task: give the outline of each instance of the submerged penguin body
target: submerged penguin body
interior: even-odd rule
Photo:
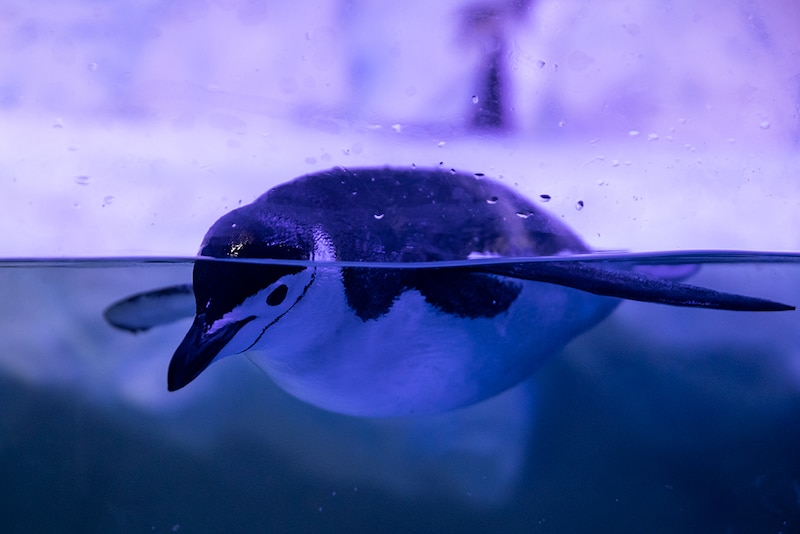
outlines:
[[[374,319],[363,319],[354,314],[341,287],[341,278],[337,268],[317,267],[315,281],[306,298],[297,303],[294,309],[266,332],[261,343],[247,352],[249,358],[266,372],[280,387],[304,401],[335,412],[363,416],[392,416],[440,412],[475,403],[498,394],[528,377],[547,356],[561,349],[570,339],[598,322],[614,308],[617,299],[596,296],[563,286],[527,281],[513,282],[519,292],[508,308],[492,316],[468,317],[444,311],[430,302],[416,289],[405,290],[393,301],[389,310]]]

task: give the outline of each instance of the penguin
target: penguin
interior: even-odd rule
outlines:
[[[607,317],[623,298],[681,306],[758,311],[790,310],[794,307],[766,300],[718,292],[652,276],[625,266],[573,260],[567,257],[592,253],[588,245],[566,225],[512,189],[485,176],[440,168],[338,168],[302,176],[272,188],[252,203],[231,211],[214,223],[203,240],[193,270],[193,285],[177,289],[180,294],[193,290],[195,303],[194,321],[168,364],[167,385],[171,392],[187,386],[216,361],[229,356],[246,356],[281,388],[305,402],[333,412],[364,417],[391,417],[444,412],[474,404],[499,394],[528,378],[548,357]],[[548,261],[513,262],[513,258],[549,257]],[[113,307],[105,314],[110,321],[115,321]]]

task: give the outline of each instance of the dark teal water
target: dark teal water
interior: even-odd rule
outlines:
[[[750,313],[688,309],[626,301],[605,322],[575,340],[523,386],[476,408],[431,417],[388,420],[357,419],[317,410],[286,395],[245,359],[227,358],[187,389],[166,393],[165,369],[188,324],[186,319],[135,335],[111,328],[101,316],[107,305],[134,293],[192,280],[190,262],[130,260],[7,262],[0,270],[0,527],[3,532],[377,532],[792,532],[800,529],[800,323],[798,312]],[[705,263],[690,283],[796,304],[800,303],[800,266],[792,255],[704,256],[621,257],[614,260],[656,264]]]

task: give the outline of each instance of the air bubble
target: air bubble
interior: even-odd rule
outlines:
[[[75,176],[74,180],[76,184],[83,185],[88,185],[90,181],[90,177],[86,175],[78,175],[80,176]]]
[[[486,202],[489,204],[495,204],[498,202],[499,198],[497,196],[493,196],[486,200]]]
[[[377,220],[380,220],[384,218],[385,214],[383,213],[376,213],[372,216]]]
[[[533,212],[529,211],[519,211],[515,214],[519,217],[523,219],[527,219],[533,215]]]
[[[760,128],[765,130],[770,128],[770,122],[765,120],[766,121],[762,121],[759,125]]]
[[[474,104],[478,104],[479,102],[479,97],[477,95],[473,95],[472,98],[473,105]]]
[[[552,199],[551,195],[547,194],[542,194],[540,195],[539,196],[541,201],[544,202],[548,202]]]
[[[576,210],[580,211],[581,210],[584,208],[584,201],[580,200],[575,205]]]

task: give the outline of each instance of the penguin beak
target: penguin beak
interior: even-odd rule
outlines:
[[[169,364],[167,380],[169,391],[175,391],[182,388],[191,382],[205,370],[236,334],[240,329],[255,318],[253,316],[234,322],[229,323],[216,329],[209,334],[204,313],[196,316],[190,329],[175,352]]]

